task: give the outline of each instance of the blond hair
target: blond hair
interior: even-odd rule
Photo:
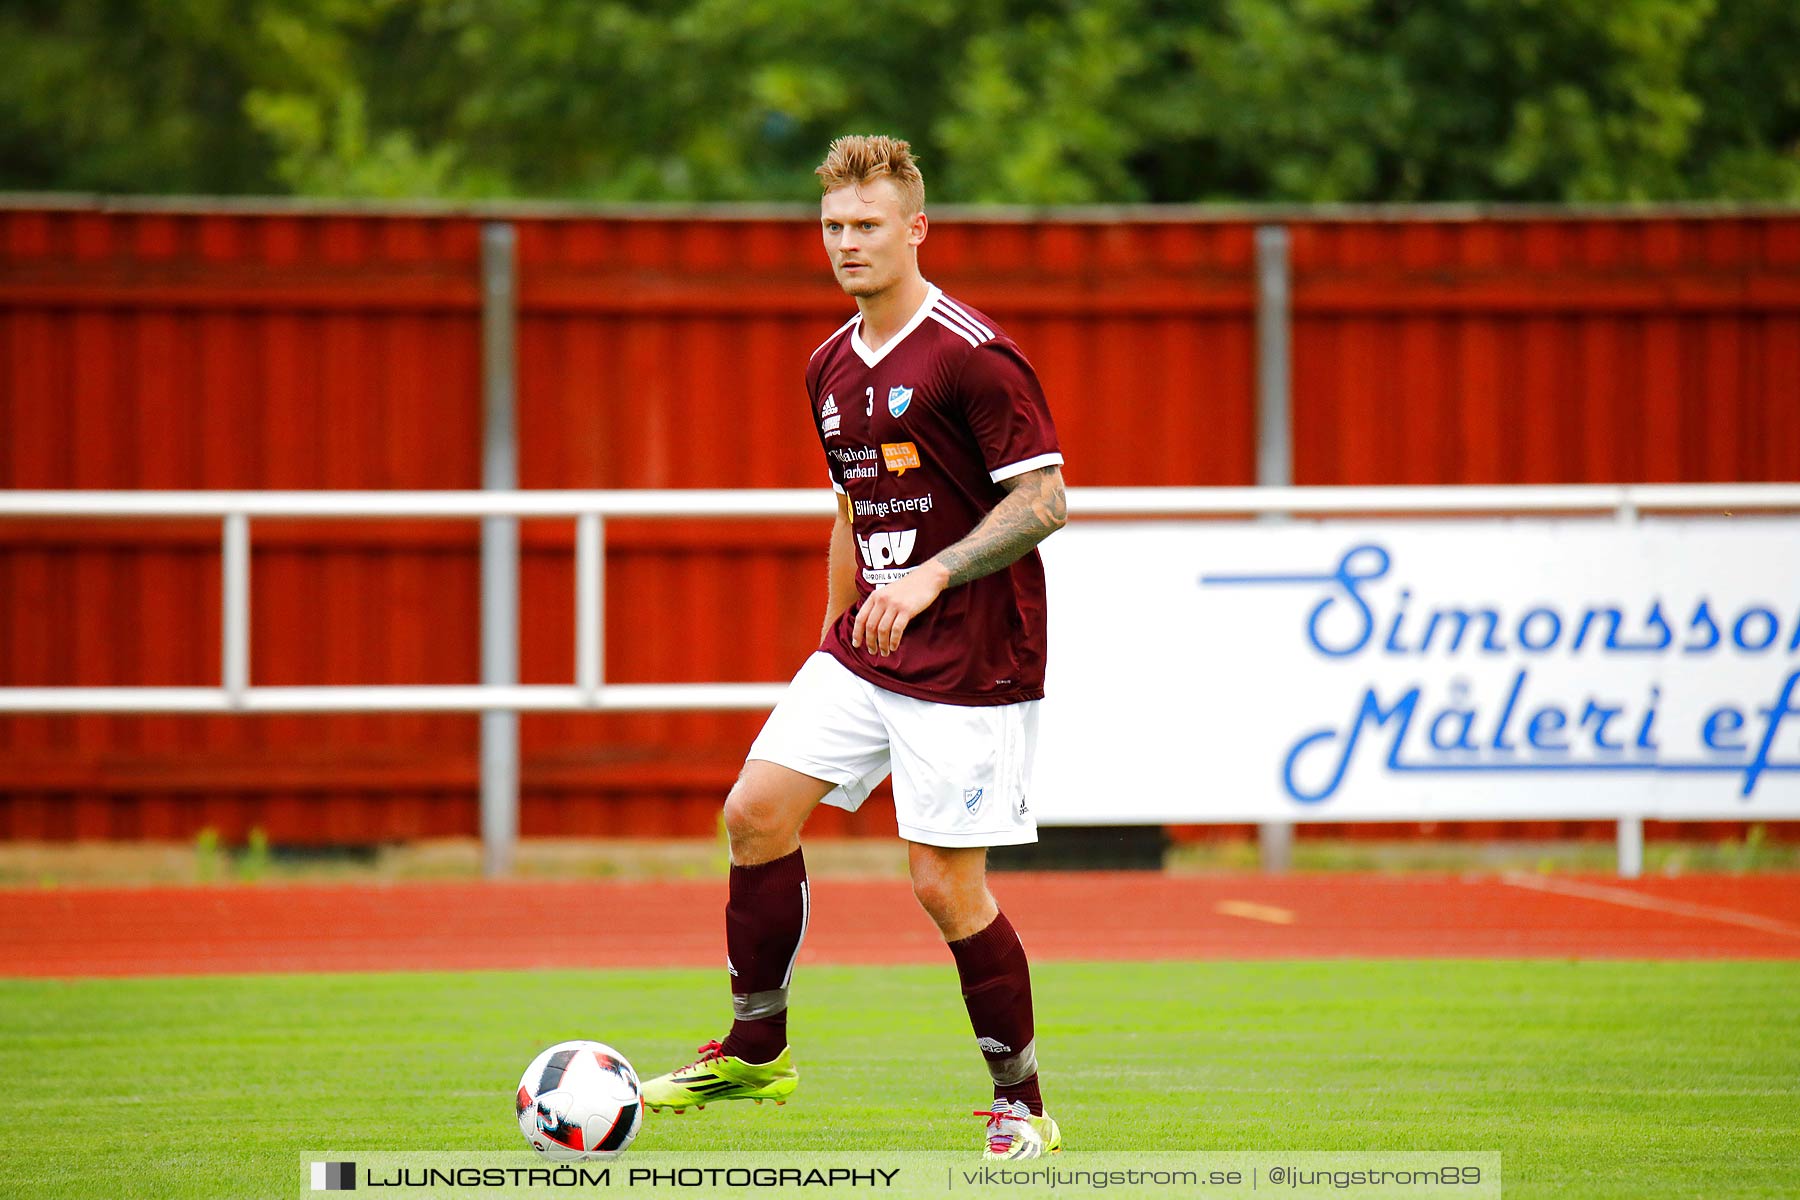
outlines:
[[[915,162],[908,142],[883,135],[844,135],[833,141],[823,162],[815,171],[825,193],[847,186],[860,185],[885,177],[891,180],[898,190],[903,209],[909,216],[923,211],[925,199],[923,178]]]

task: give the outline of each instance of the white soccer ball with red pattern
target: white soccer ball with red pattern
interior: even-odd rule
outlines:
[[[612,1158],[625,1152],[637,1134],[642,1121],[641,1085],[636,1072],[621,1053],[598,1041],[576,1040],[559,1043],[541,1052],[524,1072],[515,1098],[520,1131],[536,1152],[554,1161],[577,1161]]]

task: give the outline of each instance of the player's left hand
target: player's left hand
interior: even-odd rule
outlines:
[[[861,607],[854,623],[851,637],[852,647],[866,646],[873,655],[886,656],[898,650],[908,623],[932,604],[948,585],[948,572],[935,558],[924,563],[897,581],[877,587]]]

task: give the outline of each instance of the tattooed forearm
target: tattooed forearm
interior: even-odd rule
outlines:
[[[961,585],[1003,569],[1024,556],[1040,542],[1067,523],[1066,502],[1059,466],[1052,466],[1018,476],[1001,502],[987,514],[971,533],[936,556],[949,574],[949,586]]]

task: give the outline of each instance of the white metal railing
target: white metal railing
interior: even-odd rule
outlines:
[[[604,679],[604,522],[607,517],[692,518],[826,517],[833,511],[829,492],[809,490],[548,491],[254,491],[0,491],[0,518],[218,518],[222,521],[223,633],[220,687],[0,687],[0,713],[266,713],[270,712],[738,710],[772,707],[785,683],[607,684]],[[250,567],[252,518],[476,518],[495,517],[571,517],[576,523],[576,635],[573,680],[569,685],[409,685],[253,686],[250,681]],[[1068,495],[1073,516],[1163,516],[1566,513],[1613,514],[1626,521],[1648,511],[1763,511],[1800,509],[1800,484],[1290,488],[1074,488]]]
[[[485,723],[518,711],[730,710],[772,708],[786,687],[779,683],[607,684],[604,680],[604,524],[606,517],[825,517],[833,511],[829,492],[808,490],[309,492],[0,491],[0,518],[219,518],[222,523],[223,636],[220,687],[0,687],[0,713],[483,711],[481,821],[487,874],[506,874],[517,834],[516,738],[488,738]],[[261,687],[251,685],[250,604],[251,520],[291,518],[450,518],[567,517],[575,521],[576,630],[573,681],[569,686],[474,685]],[[1612,515],[1627,523],[1650,511],[1729,512],[1800,510],[1800,484],[1597,486],[1403,487],[1076,488],[1068,493],[1072,516],[1112,517],[1523,514]],[[516,585],[516,547],[492,558],[483,543],[483,595],[510,594],[515,603],[483,614],[483,642],[516,635]],[[1626,816],[1617,821],[1618,870],[1627,877],[1640,873],[1643,856],[1642,818]],[[1292,837],[1289,826],[1274,821],[1263,825],[1264,839]],[[1265,862],[1278,867],[1283,856],[1265,851]]]

